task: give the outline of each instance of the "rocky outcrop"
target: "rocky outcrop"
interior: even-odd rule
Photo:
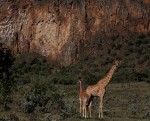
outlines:
[[[150,32],[150,4],[149,0],[135,0],[137,1],[129,0],[67,0],[62,1],[60,0],[16,0],[15,2],[12,0],[0,0],[0,34],[1,40],[9,46],[15,52],[21,53],[22,52],[36,52],[41,54],[54,60],[58,60],[63,64],[68,64],[73,62],[77,60],[86,47],[89,51],[92,47],[93,52],[93,47],[91,43],[94,43],[93,39],[100,38],[111,37],[117,34],[118,35],[126,36],[129,33],[145,33]]]

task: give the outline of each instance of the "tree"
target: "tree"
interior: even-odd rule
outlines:
[[[14,59],[12,54],[10,50],[5,47],[1,42],[0,45],[0,104],[6,104],[4,103],[8,101],[8,95],[10,92],[12,88],[14,81],[13,83],[13,78],[12,78],[10,69],[13,64]]]

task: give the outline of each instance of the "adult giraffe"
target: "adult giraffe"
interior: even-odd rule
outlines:
[[[86,90],[86,93],[90,96],[88,97],[98,96],[100,98],[99,113],[99,119],[100,117],[103,118],[103,99],[105,92],[105,88],[111,79],[116,69],[120,62],[121,61],[116,60],[118,61],[115,61],[115,63],[109,71],[107,75],[103,78],[96,83],[98,84],[88,86]]]

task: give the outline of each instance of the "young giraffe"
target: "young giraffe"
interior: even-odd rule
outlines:
[[[91,116],[91,102],[88,106],[89,97],[90,98],[86,93],[86,92],[83,91],[82,85],[82,81],[80,80],[79,79],[80,89],[79,99],[80,103],[80,113],[84,113],[83,114],[83,117],[86,118],[88,117],[87,112],[87,106],[89,108],[90,118]],[[84,112],[82,112],[82,111],[83,111]]]
[[[93,85],[87,87],[86,92],[89,96],[89,97],[94,96],[98,96],[100,98],[99,113],[99,119],[100,117],[103,118],[103,99],[105,92],[105,88],[107,84],[108,84],[112,77],[115,71],[117,66],[119,65],[120,61],[115,61],[115,63],[110,70],[106,76],[99,81],[98,82],[97,84]]]

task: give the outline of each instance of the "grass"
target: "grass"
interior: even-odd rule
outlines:
[[[79,102],[78,98],[79,94],[79,86],[76,81],[81,77],[84,82],[84,88],[90,84],[94,84],[100,79],[108,72],[111,67],[113,62],[116,58],[119,48],[116,49],[108,46],[102,49],[97,55],[93,55],[89,52],[85,53],[79,59],[77,63],[71,64],[67,66],[63,66],[56,62],[53,62],[37,54],[29,54],[27,53],[19,54],[14,57],[15,59],[10,58],[6,61],[1,59],[0,62],[1,69],[0,78],[0,90],[2,90],[0,93],[0,120],[11,121],[47,121],[51,120],[78,121],[84,121],[84,120],[79,113]],[[95,121],[99,120],[104,121],[145,121],[150,120],[150,80],[149,61],[150,63],[149,54],[149,50],[150,40],[149,42],[150,35],[146,36],[141,35],[134,40],[130,41],[124,45],[124,51],[120,54],[122,54],[122,62],[116,71],[110,83],[106,89],[106,93],[104,99],[104,119],[98,119],[99,98],[94,98],[92,107],[92,111],[93,117],[87,120],[91,121]],[[2,51],[1,57],[5,57],[3,49],[0,45],[1,53]],[[5,71],[6,64],[1,63],[11,62]],[[12,56],[9,51],[8,56]]]
[[[145,121],[150,119],[150,114],[149,116],[150,110],[150,105],[149,101],[150,89],[149,91],[150,85],[144,82],[139,82],[137,83],[131,83],[130,86],[126,83],[122,84],[121,83],[113,84],[112,83],[108,85],[105,96],[104,101],[104,113],[105,118],[100,120],[105,121],[112,120],[116,121],[123,120],[134,121],[136,120]],[[79,105],[78,98],[79,88],[76,84],[76,86],[71,86],[68,88],[67,89],[64,85],[63,87],[59,85],[59,89],[64,91],[67,94],[65,103],[66,102],[69,104],[74,101],[74,104],[78,112]],[[93,104],[92,110],[93,114],[93,118],[91,119],[87,119],[90,121],[97,121],[98,119],[98,110],[99,100],[95,98]],[[68,118],[67,120],[65,118],[65,121],[72,121],[84,120],[83,118],[79,116],[79,117]],[[142,89],[141,87],[142,84]]]
[[[86,120],[90,121],[99,121],[97,120],[104,121],[133,121],[138,121],[136,120],[143,121],[148,121],[150,118],[150,89],[149,91],[150,86],[148,83],[144,82],[138,82],[136,83],[130,83],[130,86],[126,83],[122,84],[123,83],[111,83],[107,86],[106,91],[106,93],[104,99],[104,119],[98,119],[98,108],[99,102],[98,98],[94,98],[94,100],[92,104],[92,118]],[[39,114],[36,118],[37,121],[47,121],[48,117],[52,119],[60,119],[66,121],[86,121],[82,118],[79,113],[79,102],[78,98],[79,92],[79,85],[77,84],[75,85],[54,85],[57,90],[57,91],[63,93],[64,97],[62,99],[64,102],[68,110],[69,116],[64,119],[62,119],[57,115],[52,115],[51,117],[50,113],[39,113]],[[13,108],[9,111],[5,111],[1,110],[0,113],[0,118],[3,117],[10,119],[10,115],[12,117],[16,117],[21,121],[26,121],[31,120],[31,119],[30,115],[28,115],[22,112],[19,107],[17,103],[20,103],[17,101],[21,101],[22,93],[23,90],[29,88],[27,87],[23,88],[25,89],[21,88],[15,92],[13,98],[13,102],[12,106]],[[33,115],[32,119],[35,116]]]

